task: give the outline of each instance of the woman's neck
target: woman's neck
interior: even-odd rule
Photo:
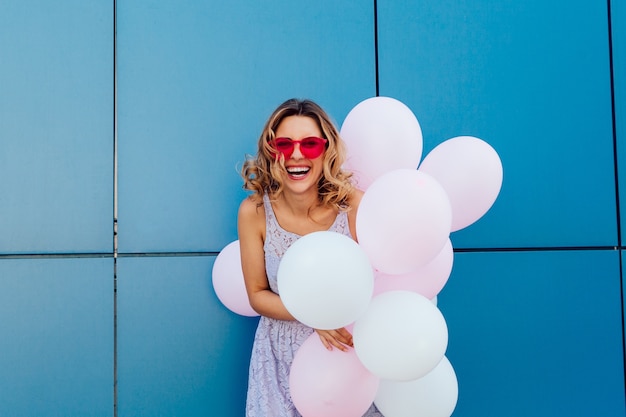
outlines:
[[[318,207],[319,205],[318,195],[316,191],[311,193],[301,194],[295,194],[283,192],[281,196],[281,199],[285,209],[289,211],[294,215],[308,217],[314,209]]]

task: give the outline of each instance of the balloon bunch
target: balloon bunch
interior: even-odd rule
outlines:
[[[385,417],[449,417],[457,405],[458,385],[454,369],[445,355],[448,341],[448,330],[444,317],[436,305],[436,297],[446,283],[452,270],[453,254],[450,233],[469,226],[485,214],[494,203],[502,183],[502,165],[497,153],[485,142],[475,137],[461,136],[446,140],[431,151],[420,164],[423,144],[420,125],[411,110],[397,99],[375,96],[360,103],[347,115],[340,132],[347,146],[348,155],[344,168],[354,173],[355,184],[364,192],[356,217],[358,244],[346,236],[331,232],[317,232],[302,237],[287,250],[278,269],[279,292],[286,307],[295,318],[313,328],[324,329],[348,328],[353,334],[354,349],[346,353],[335,349],[328,352],[314,333],[298,350],[291,368],[290,386],[293,403],[304,417],[361,417],[374,402]],[[213,271],[213,286],[222,303],[236,313],[249,316],[256,315],[249,305],[243,283],[237,242],[232,242],[217,257]]]

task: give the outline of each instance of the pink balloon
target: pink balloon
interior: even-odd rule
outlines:
[[[362,417],[372,404],[379,385],[379,378],[371,374],[359,361],[353,349],[346,352],[335,349],[329,351],[322,344],[317,333],[313,333],[301,346],[295,356],[291,367],[289,380],[291,397],[294,404],[303,417]]]
[[[398,100],[387,97],[372,97],[357,104],[348,114],[342,125],[340,133],[347,146],[347,159],[343,167],[354,174],[355,183],[359,189],[366,190],[373,181],[383,174],[392,170],[402,168],[416,169],[421,158],[423,145],[421,128],[415,116],[407,106]]]
[[[375,296],[384,292],[396,290],[403,290],[415,292],[424,296],[429,299],[434,298],[441,290],[447,282],[451,272],[453,263],[453,248],[449,239],[442,250],[434,259],[424,266],[405,274],[397,275],[386,274],[379,271],[375,272],[374,295]]]
[[[430,175],[411,169],[398,169],[379,177],[367,190],[364,194],[356,216],[356,226],[359,242],[368,256],[374,268],[389,274],[402,274],[407,273],[425,265],[441,252],[449,237],[452,213],[447,195],[441,186]]]
[[[236,313],[245,316],[253,317],[259,315],[250,305],[246,290],[241,264],[240,248],[239,241],[237,240],[227,245],[218,255],[214,263],[212,273],[212,283],[217,296],[224,306]]]
[[[445,141],[433,149],[424,159],[420,166],[419,171],[429,174],[439,182],[448,194],[452,210],[452,222],[451,231],[456,231],[466,227],[478,220],[489,210],[495,201],[501,188],[503,177],[503,169],[499,156],[491,146],[482,140],[474,137],[466,136],[460,136]]]

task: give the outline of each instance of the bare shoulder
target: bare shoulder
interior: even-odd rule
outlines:
[[[358,208],[360,204],[362,198],[364,194],[364,192],[360,190],[355,188],[351,194],[348,201],[349,205],[352,209],[352,211],[356,211]]]
[[[242,201],[239,208],[239,215],[247,217],[254,217],[259,214],[264,214],[264,208],[261,199],[257,197],[253,196],[249,196]]]
[[[251,196],[243,200],[239,206],[238,217],[239,228],[254,229],[263,230],[265,222],[265,210],[261,199],[257,197]]]

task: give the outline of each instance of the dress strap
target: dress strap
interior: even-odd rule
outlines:
[[[269,216],[271,213],[272,217],[274,215],[269,198],[268,194],[266,192],[263,196],[262,200],[263,200],[264,207],[266,214],[266,216]]]
[[[329,230],[334,231],[338,233],[343,234],[353,239],[353,237],[350,231],[348,213],[344,211],[339,212],[334,224]]]
[[[263,194],[263,195],[263,201],[265,212],[266,222],[266,226],[269,231],[275,229],[278,224],[271,202],[267,193]]]

